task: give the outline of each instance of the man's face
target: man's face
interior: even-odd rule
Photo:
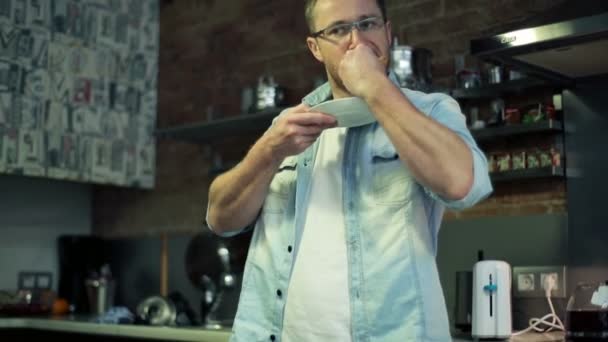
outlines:
[[[386,23],[380,29],[361,32],[355,28],[345,37],[341,39],[331,39],[323,35],[316,38],[308,37],[307,42],[309,47],[314,56],[325,65],[329,77],[340,90],[347,92],[338,73],[338,68],[345,53],[359,44],[364,44],[371,48],[378,58],[384,61],[387,68],[390,60],[390,48],[391,40],[390,23]],[[382,13],[375,0],[318,0],[313,11],[313,28],[315,32],[337,24],[350,23],[372,17],[382,18]]]

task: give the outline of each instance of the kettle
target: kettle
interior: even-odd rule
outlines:
[[[472,330],[471,334],[473,338],[481,338],[508,339],[512,333],[511,287],[511,266],[506,262],[498,260],[484,260],[478,262],[474,265],[473,274]]]

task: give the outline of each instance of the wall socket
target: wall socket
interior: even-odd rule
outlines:
[[[545,281],[547,277],[554,277],[557,288],[554,288],[551,293],[551,297],[562,298],[566,298],[566,266],[560,265],[562,266],[535,266],[513,267],[512,276],[512,291],[514,297],[529,297],[537,298],[546,296],[544,287]]]

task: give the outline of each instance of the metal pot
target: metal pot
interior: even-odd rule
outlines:
[[[138,305],[137,310],[138,318],[147,324],[156,326],[175,325],[177,314],[176,307],[172,301],[161,296],[153,296],[147,298]]]
[[[405,87],[411,89],[425,91],[430,90],[432,82],[431,67],[432,52],[428,49],[415,47],[406,45],[399,45],[396,37],[391,50],[391,69],[396,75],[399,81],[401,87]]]

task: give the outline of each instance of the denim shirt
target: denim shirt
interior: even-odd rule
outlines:
[[[397,151],[380,125],[375,123],[348,129],[345,145],[343,168],[343,210],[345,218],[349,288],[352,340],[356,342],[379,341],[451,341],[447,312],[436,264],[437,240],[443,213],[446,207],[458,210],[472,206],[492,193],[486,159],[469,132],[457,102],[447,95],[438,93],[428,94],[406,89],[401,90],[417,109],[451,129],[464,140],[471,150],[474,163],[474,181],[470,192],[462,200],[448,201],[419,184],[398,156]],[[316,143],[299,155],[286,158],[281,164],[270,185],[269,192],[255,224],[246,262],[238,308],[232,329],[231,342],[280,341],[287,292],[296,252],[296,232],[302,231],[311,182],[311,176],[318,145]],[[324,84],[303,99],[304,104],[313,106],[330,98],[331,90],[328,84]]]

